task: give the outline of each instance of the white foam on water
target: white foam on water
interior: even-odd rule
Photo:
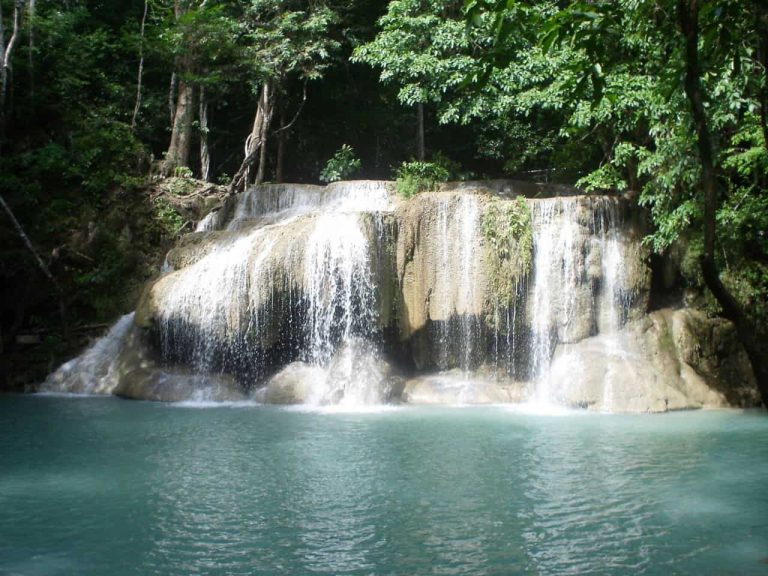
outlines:
[[[177,402],[168,403],[168,407],[177,408],[200,409],[221,408],[250,408],[262,406],[264,405],[254,400],[226,401],[202,400],[191,399]]]

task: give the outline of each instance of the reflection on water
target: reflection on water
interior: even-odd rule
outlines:
[[[0,405],[0,574],[158,574],[630,574],[765,574],[761,559],[768,555],[768,499],[763,485],[768,474],[768,421],[763,414],[724,412],[634,416],[561,414],[556,417],[515,412],[499,407],[470,409],[404,408],[368,413],[311,412],[238,404],[205,409],[104,399],[2,397]]]

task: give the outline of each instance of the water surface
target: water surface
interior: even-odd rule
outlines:
[[[504,408],[401,408],[362,413],[316,412],[247,405],[206,407],[122,401],[115,398],[0,396],[0,575],[345,574],[768,574],[768,416],[732,411],[633,416],[585,415],[536,416]]]

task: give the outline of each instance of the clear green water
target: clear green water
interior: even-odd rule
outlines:
[[[520,414],[503,408],[443,409],[410,408],[363,414],[316,413],[252,406],[200,408],[93,398],[19,397],[0,397],[0,575],[291,574],[768,574],[768,417],[760,413],[719,412],[637,416],[572,415],[549,417]]]

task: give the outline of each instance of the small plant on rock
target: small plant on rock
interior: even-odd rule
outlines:
[[[447,181],[450,175],[449,171],[443,166],[433,162],[412,161],[403,163],[397,170],[396,177],[396,186],[397,192],[405,198],[409,198],[419,193],[427,191],[433,191],[437,189],[439,183]]]
[[[319,178],[322,182],[329,183],[345,179],[361,169],[361,160],[356,157],[354,150],[351,146],[344,144],[327,162],[325,167],[321,172]]]
[[[524,198],[520,197],[512,201],[504,201],[495,199],[488,203],[481,223],[483,234],[488,244],[492,276],[491,280],[494,293],[503,300],[515,298],[518,282],[531,271],[533,252],[533,236],[531,211]]]

